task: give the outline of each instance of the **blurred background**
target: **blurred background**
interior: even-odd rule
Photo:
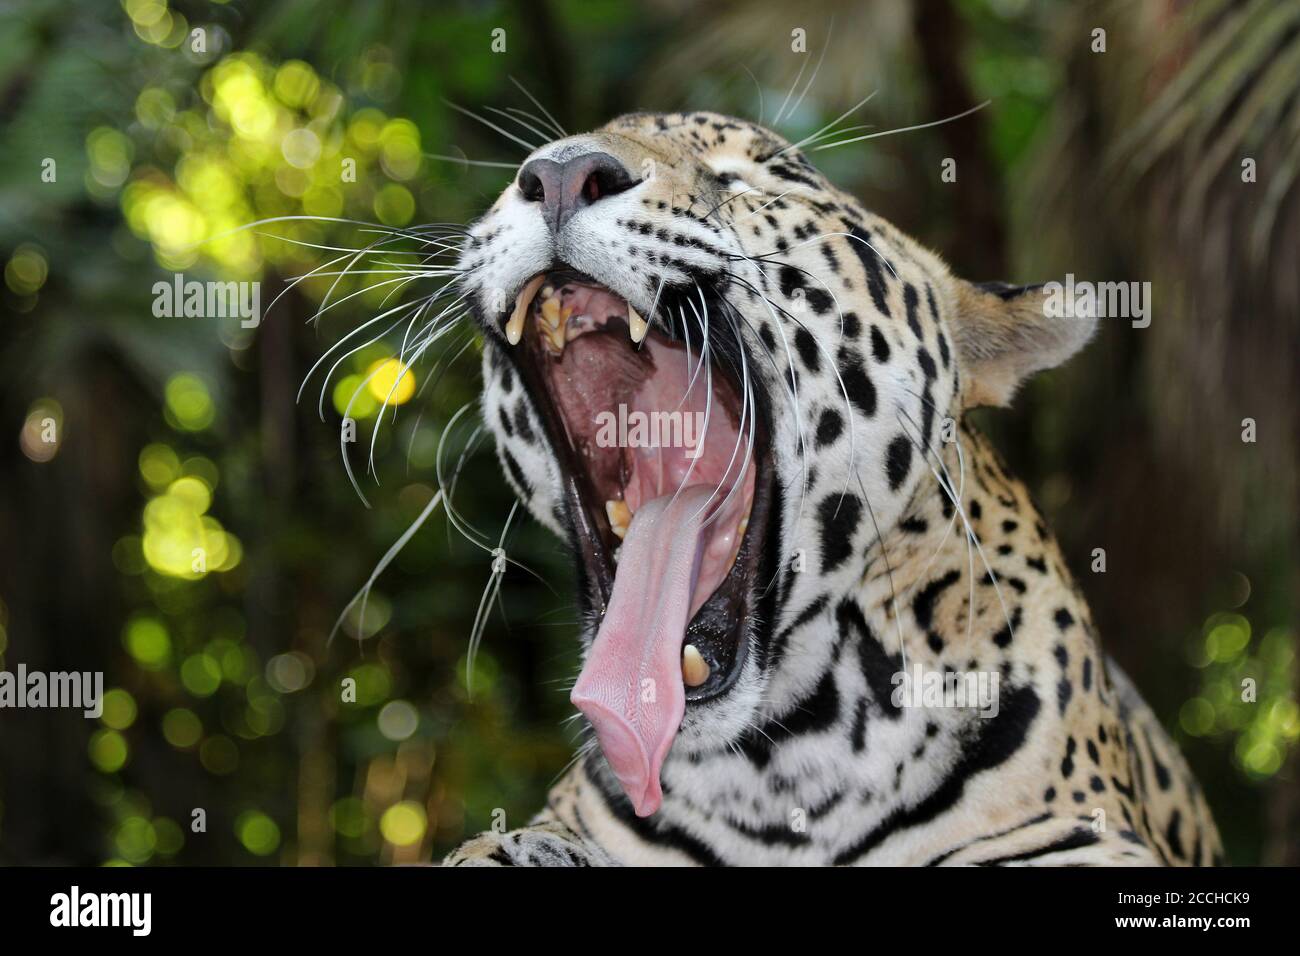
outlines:
[[[357,865],[430,860],[491,823],[496,809],[520,826],[570,757],[565,684],[578,667],[570,570],[556,542],[517,515],[504,546],[537,577],[511,567],[488,610],[469,692],[467,655],[493,559],[434,515],[377,578],[365,612],[340,613],[435,493],[440,443],[445,468],[464,458],[456,507],[495,543],[514,501],[464,407],[479,390],[477,346],[463,338],[401,375],[400,334],[317,369],[297,393],[319,356],[374,315],[431,290],[393,284],[381,270],[329,276],[332,253],[376,240],[353,220],[394,229],[470,221],[507,183],[525,148],[447,102],[533,141],[511,110],[546,111],[572,132],[632,109],[709,108],[769,122],[796,140],[878,91],[848,122],[884,132],[991,105],[960,121],[812,153],[830,177],[975,280],[1041,281],[1062,276],[1154,284],[1151,327],[1105,320],[1098,340],[1068,367],[1032,383],[1013,410],[978,413],[1055,526],[1110,652],[1124,665],[1185,751],[1206,789],[1233,863],[1300,863],[1300,720],[1296,700],[1300,414],[1300,3],[1288,0],[1108,2],[931,0],[688,3],[681,0],[539,0],[421,3],[392,0],[12,0],[0,6],[0,298],[0,669],[104,671],[107,695],[101,720],[58,709],[0,713],[0,863]],[[261,282],[262,309],[284,292],[255,331],[234,320],[154,316],[154,283],[185,278]],[[350,458],[365,505],[342,467],[338,427],[352,395],[359,437]],[[356,679],[357,703],[339,703],[344,677]],[[1090,573],[1094,548],[1106,549],[1106,573]],[[941,181],[944,159],[957,159],[957,183]],[[206,833],[190,831],[195,807],[206,811]],[[806,30],[806,53],[792,50],[792,30]],[[309,323],[325,299],[346,301]]]

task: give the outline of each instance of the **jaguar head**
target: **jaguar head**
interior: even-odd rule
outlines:
[[[898,523],[929,473],[940,422],[977,402],[1005,402],[1024,375],[1062,359],[1085,341],[1091,327],[1046,327],[1034,296],[989,293],[953,278],[940,261],[831,185],[793,144],[755,124],[709,113],[627,115],[590,134],[562,138],[532,153],[506,190],[470,230],[461,259],[462,284],[484,333],[484,408],[506,475],[532,514],[571,544],[578,571],[586,659],[571,698],[591,723],[609,766],[639,816],[654,813],[662,800],[660,773],[664,760],[724,748],[751,730],[772,694],[797,691],[807,669],[794,666],[784,639],[792,623],[827,611],[836,597],[859,587],[875,543]]]

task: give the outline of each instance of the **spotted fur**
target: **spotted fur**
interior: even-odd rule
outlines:
[[[650,818],[636,818],[597,750],[564,776],[531,826],[505,834],[482,834],[447,857],[450,864],[1207,864],[1221,861],[1220,843],[1204,799],[1180,754],[1124,676],[1101,650],[1085,600],[1023,485],[1008,474],[993,448],[963,417],[974,404],[1006,404],[1024,377],[1064,361],[1091,337],[1091,322],[1046,318],[1037,289],[972,285],[953,276],[940,259],[828,183],[797,148],[755,124],[709,113],[626,115],[594,133],[552,143],[535,154],[556,160],[597,149],[618,157],[642,182],[580,211],[554,235],[535,206],[512,184],[472,230],[461,262],[485,333],[483,407],[508,480],[537,520],[572,542],[558,465],[502,336],[503,312],[527,278],[562,261],[591,275],[650,316],[663,289],[710,288],[724,301],[768,412],[777,495],[770,546],[780,560],[748,631],[749,651],[732,691],[688,710],[662,773],[664,805]],[[929,671],[997,672],[1001,681],[997,716],[982,718],[968,709],[894,706],[894,674],[919,664]],[[598,622],[590,616],[581,638],[589,645]]]

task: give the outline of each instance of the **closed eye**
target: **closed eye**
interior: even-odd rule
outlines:
[[[744,191],[754,189],[753,185],[738,172],[730,169],[714,170],[714,174],[720,186],[736,191]]]

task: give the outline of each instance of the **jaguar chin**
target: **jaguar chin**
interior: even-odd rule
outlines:
[[[539,149],[464,240],[460,281],[484,336],[484,413],[508,480],[530,512],[571,546],[578,573],[584,664],[571,695],[597,743],[555,786],[544,810],[525,829],[480,835],[450,854],[447,864],[1179,864],[1216,862],[1221,851],[1213,820],[1185,763],[1129,682],[1102,653],[1084,600],[1027,492],[964,417],[976,405],[1006,405],[1027,376],[1062,363],[1090,340],[1096,319],[1049,316],[1039,289],[958,280],[939,259],[830,184],[792,143],[755,124],[711,113],[634,114]],[[661,421],[686,413],[705,423],[696,443],[602,441],[598,421],[621,408]],[[999,698],[976,707],[892,691],[906,671],[970,675]]]

